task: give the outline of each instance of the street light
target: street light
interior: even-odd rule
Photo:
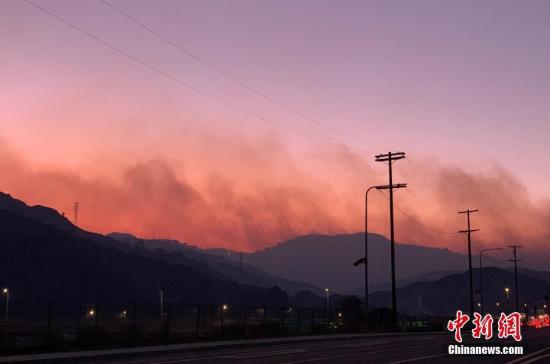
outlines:
[[[489,251],[503,250],[502,249],[504,248],[487,248],[489,249],[484,249],[480,250],[479,255],[479,267],[480,287],[480,296],[481,306],[477,306],[481,308],[481,314],[483,314],[484,307],[483,292],[482,268],[482,253]]]
[[[365,222],[364,220],[365,229],[365,248],[364,257],[356,261],[353,265],[356,266],[360,264],[364,264],[364,312],[365,330],[367,327],[368,299],[368,194],[372,189],[382,190],[389,189],[389,185],[377,185],[369,187],[366,191],[365,196]],[[401,188],[406,187],[406,184],[402,183],[394,184],[393,188]]]
[[[6,297],[5,315],[5,320],[6,322],[8,320],[9,310],[10,291],[9,290],[7,287],[3,288],[2,292]]]
[[[163,316],[164,312],[163,313],[164,301],[164,291],[161,289],[159,289],[160,301],[160,318],[161,322],[163,320]]]
[[[228,310],[229,308],[227,304],[222,304],[220,312],[220,322],[222,333],[223,335],[224,329],[224,312]]]
[[[325,288],[326,298],[326,321],[328,327],[329,320],[329,316],[330,292],[329,288]]]

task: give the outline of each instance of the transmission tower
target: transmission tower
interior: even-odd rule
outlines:
[[[78,214],[79,206],[79,202],[75,202],[74,205],[74,225],[77,226],[78,224]]]

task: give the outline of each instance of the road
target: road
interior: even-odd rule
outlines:
[[[450,362],[467,363],[537,363],[550,363],[550,328],[535,330],[523,330],[524,338],[520,344],[512,340],[497,339],[486,342],[465,337],[463,345],[484,343],[488,345],[511,346],[524,346],[524,355],[498,355],[489,356],[451,355],[447,354],[449,344],[454,344],[451,334],[401,335],[386,337],[374,337],[355,339],[315,341],[230,348],[210,349],[206,351],[194,351],[161,353],[113,358],[100,358],[86,361],[80,360],[71,362],[96,364],[97,363],[154,364],[203,363],[279,363],[283,364],[320,363],[442,363]]]

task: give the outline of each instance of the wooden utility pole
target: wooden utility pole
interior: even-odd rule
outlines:
[[[390,243],[391,265],[392,298],[392,310],[394,321],[394,325],[397,329],[398,318],[397,317],[396,282],[395,273],[395,248],[394,225],[393,195],[394,186],[393,182],[392,169],[392,165],[394,161],[405,158],[405,152],[388,152],[390,153],[375,155],[375,162],[388,162],[389,174],[389,182],[388,186],[389,192],[390,225]]]
[[[521,260],[517,258],[517,249],[522,247],[521,245],[517,245],[513,244],[515,245],[508,246],[513,249],[513,258],[508,261],[514,262],[514,266],[515,286],[515,311],[519,313],[519,294],[518,289],[517,268],[517,262]]]
[[[466,209],[468,210],[457,212],[460,214],[467,214],[467,230],[460,230],[459,233],[467,233],[468,243],[469,268],[470,294],[470,314],[473,318],[474,308],[474,302],[473,279],[472,263],[471,242],[471,233],[480,230],[478,229],[471,229],[470,220],[470,214],[472,213],[479,212],[479,210],[474,210]]]

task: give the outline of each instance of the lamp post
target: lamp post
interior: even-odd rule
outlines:
[[[509,294],[510,290],[507,286],[505,289],[506,299],[506,303],[505,312],[509,307]]]
[[[364,228],[365,232],[364,241],[364,249],[365,247],[364,257],[355,262],[354,267],[362,263],[364,264],[364,315],[365,331],[367,327],[368,300],[368,195],[371,190],[376,189],[380,190],[388,187],[384,185],[375,185],[377,186],[372,186],[367,189],[365,195],[365,209]]]
[[[365,219],[364,223],[365,227],[365,237],[364,235],[365,250],[364,257],[355,262],[354,267],[362,263],[364,264],[364,317],[365,331],[367,328],[368,300],[368,195],[371,190],[375,189],[380,190],[384,190],[389,189],[389,185],[377,185],[369,187],[366,191],[365,196]],[[393,188],[402,188],[406,187],[406,184],[402,183],[397,184],[393,184]]]
[[[502,248],[488,248],[486,249],[481,249],[479,253],[479,269],[480,289],[480,299],[481,307],[480,305],[481,313],[482,315],[485,308],[484,305],[483,289],[482,268],[482,255],[484,252],[491,251],[502,250]]]
[[[226,312],[229,308],[227,304],[222,304],[220,312],[220,322],[222,334],[223,336],[224,328],[224,312]]]
[[[329,288],[325,288],[326,298],[326,322],[328,328],[329,322],[329,316],[330,292]]]
[[[6,297],[5,315],[4,319],[5,319],[6,322],[8,320],[9,310],[10,290],[6,287],[2,290],[2,292]]]

